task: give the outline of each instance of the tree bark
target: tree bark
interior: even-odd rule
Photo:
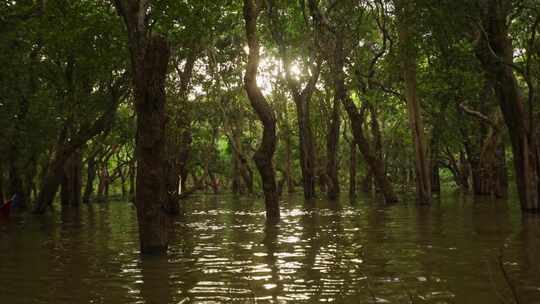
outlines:
[[[136,196],[137,215],[139,226],[139,234],[142,253],[165,253],[168,247],[168,223],[166,191],[163,179],[163,167],[165,136],[165,80],[170,52],[168,42],[161,36],[152,36],[148,42],[144,50],[135,63],[135,99],[137,115],[137,132],[136,153],[137,159]]]
[[[82,178],[82,153],[78,150],[71,155],[64,165],[61,187],[61,204],[64,205],[78,206],[81,202]]]
[[[90,155],[87,161],[87,170],[86,183],[84,191],[82,200],[83,204],[88,204],[94,191],[94,183],[96,175],[96,157],[93,153],[93,155]]]
[[[261,177],[265,196],[265,203],[267,220],[271,222],[275,222],[279,221],[280,214],[278,200],[278,196],[276,184],[275,173],[272,160],[276,145],[276,120],[271,107],[266,100],[257,84],[257,79],[259,60],[259,50],[260,48],[257,33],[257,20],[259,16],[262,4],[262,1],[244,0],[244,15],[247,40],[249,49],[248,62],[244,80],[246,91],[251,104],[258,116],[263,126],[263,137],[260,145],[253,157]]]
[[[293,161],[292,150],[291,131],[289,127],[288,122],[286,122],[286,127],[285,140],[284,138],[285,144],[286,163],[285,166],[285,176],[287,187],[288,193],[294,193],[295,191],[294,176],[293,178],[292,165]],[[287,111],[285,108],[285,120],[289,119],[288,118]]]
[[[481,38],[477,41],[476,56],[482,64],[484,71],[489,79],[494,83],[495,92],[508,129],[512,145],[516,181],[522,212],[540,212],[540,177],[537,140],[528,114],[525,110],[523,101],[520,96],[518,84],[512,68],[514,51],[511,38],[508,31],[508,17],[512,9],[512,1],[503,1],[487,0],[483,8]]]
[[[319,60],[314,58],[313,62],[310,67],[311,69],[311,76],[303,88],[297,79],[295,79],[291,72],[292,65],[286,44],[282,37],[283,36],[278,27],[278,18],[273,7],[268,8],[270,13],[269,15],[273,24],[271,30],[278,47],[284,69],[286,82],[295,104],[296,110],[299,134],[299,156],[302,175],[302,181],[305,199],[310,200],[314,199],[316,195],[316,176],[317,174],[315,142],[312,129],[310,107],[312,96],[319,78],[320,74],[321,65]]]
[[[137,162],[135,203],[137,212],[141,253],[146,254],[165,254],[168,247],[168,235],[169,217],[167,213],[167,199],[164,175],[164,157],[166,117],[165,102],[165,84],[170,54],[169,43],[164,37],[150,33],[147,14],[151,9],[149,1],[143,0],[115,0],[114,3],[119,13],[123,17],[127,30],[133,73],[135,107],[137,115],[136,156]]]
[[[67,140],[67,127],[64,126],[58,139],[56,150],[51,161],[47,166],[43,182],[34,207],[33,212],[39,214],[44,213],[47,207],[52,205],[62,179],[64,167],[67,160],[80,148],[89,140],[100,133],[109,129],[114,121],[122,93],[121,87],[123,84],[123,78],[116,81],[109,89],[110,104],[103,114],[89,126],[82,126],[78,133],[73,135],[70,141]]]
[[[348,114],[351,124],[354,140],[363,156],[367,165],[372,173],[373,174],[376,186],[381,190],[386,202],[389,203],[394,203],[398,201],[397,197],[394,192],[393,188],[384,171],[384,166],[380,158],[374,154],[370,143],[365,136],[362,125],[363,121],[362,115],[358,111],[357,107],[351,99],[348,97],[344,99],[344,106]]]
[[[327,137],[327,161],[326,172],[328,179],[327,195],[330,200],[336,200],[338,197],[340,192],[338,163],[339,145],[339,139],[341,119],[340,116],[340,105],[342,98],[341,96],[342,92],[340,92],[335,95],[332,111],[331,120]]]
[[[357,181],[356,183],[357,169],[357,148],[356,144],[354,140],[351,140],[350,145],[350,151],[349,172],[349,194],[350,198],[354,198],[356,197]]]
[[[410,1],[398,1],[398,7],[400,23],[399,30],[399,41],[401,53],[402,68],[402,72],[405,84],[405,89],[409,121],[414,145],[417,200],[421,204],[427,204],[431,203],[431,171],[429,167],[430,163],[426,143],[419,99],[417,95],[416,62],[416,47],[414,41],[412,14],[414,11],[414,4]]]
[[[296,104],[299,133],[299,143],[300,161],[302,174],[302,178],[304,194],[304,199],[309,200],[314,199],[316,194],[315,186],[316,182],[316,177],[315,150],[310,115],[310,98],[309,98],[303,94],[295,94],[297,95],[294,99]]]

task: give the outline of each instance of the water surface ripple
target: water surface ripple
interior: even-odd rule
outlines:
[[[540,216],[521,216],[515,201],[481,200],[450,193],[432,207],[422,207],[403,203],[391,206],[383,206],[367,198],[361,198],[352,203],[345,199],[336,203],[321,200],[305,204],[300,196],[285,197],[282,203],[282,220],[277,226],[266,226],[261,198],[225,196],[196,196],[185,202],[184,213],[174,224],[169,256],[140,259],[134,210],[130,203],[118,201],[72,209],[57,210],[42,217],[31,215],[16,215],[7,222],[0,223],[0,303],[317,303],[321,302],[354,303],[512,303],[512,295],[503,275],[499,259],[516,289],[522,303],[540,303]]]

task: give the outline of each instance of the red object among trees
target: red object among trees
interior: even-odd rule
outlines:
[[[12,204],[11,200],[9,201],[8,201],[1,206],[0,207],[0,218],[5,218],[9,217],[10,212],[11,208],[11,204]]]

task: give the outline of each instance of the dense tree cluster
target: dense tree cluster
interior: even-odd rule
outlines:
[[[359,190],[376,194],[387,203],[398,202],[397,189],[415,189],[418,203],[429,204],[442,185],[454,186],[477,195],[505,196],[514,181],[523,212],[540,212],[540,149],[539,136],[540,37],[540,2],[535,0],[414,1],[398,0],[188,0],[184,1],[148,0],[25,0],[0,3],[0,159],[0,198],[18,194],[24,206],[36,213],[44,213],[58,195],[63,206],[105,201],[112,190],[135,199],[143,252],[163,252],[167,247],[167,227],[171,216],[178,213],[181,199],[197,191],[264,194],[268,220],[279,220],[279,197],[287,192],[303,191],[306,201],[322,195],[333,201],[346,189],[352,199]]]

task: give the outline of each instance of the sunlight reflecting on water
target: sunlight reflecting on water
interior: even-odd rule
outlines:
[[[368,199],[360,199],[353,204],[344,199],[341,203],[331,203],[323,200],[304,204],[300,196],[293,196],[282,203],[282,221],[276,226],[266,226],[261,199],[205,196],[194,197],[186,202],[183,216],[175,222],[168,258],[140,258],[134,211],[130,203],[118,202],[61,210],[43,217],[19,215],[0,226],[0,303],[315,303],[321,302],[350,303],[415,303],[497,303],[501,296],[509,300],[511,295],[496,258],[503,252],[503,266],[516,286],[524,304],[540,300],[540,272],[537,253],[540,248],[540,222],[537,216],[521,217],[516,203],[485,201],[449,194],[447,198],[429,208],[403,204],[387,207],[379,205]]]

